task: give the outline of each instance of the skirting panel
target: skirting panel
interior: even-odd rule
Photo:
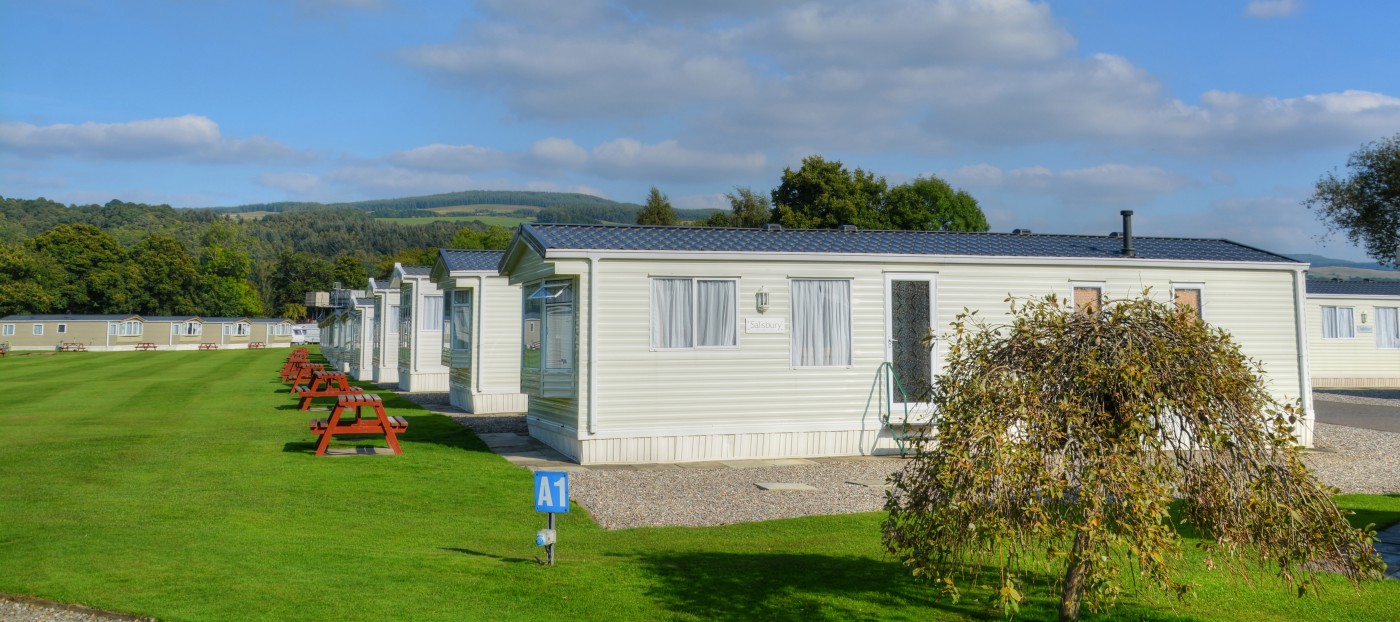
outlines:
[[[1400,377],[1381,377],[1377,378],[1357,377],[1324,377],[1312,376],[1312,384],[1313,388],[1393,388],[1400,387]]]
[[[398,382],[398,371],[397,367],[378,367],[374,369],[373,383],[381,385],[396,385]]]
[[[694,435],[663,435],[625,438],[589,439],[578,441],[581,446],[580,463],[584,465],[597,464],[623,464],[668,463],[749,459],[803,458],[897,454],[900,448],[886,429],[832,431],[797,431]]]
[[[580,442],[577,438],[577,434],[575,430],[539,420],[533,417],[527,417],[527,423],[530,436],[544,443],[568,457],[577,461],[580,454]]]
[[[528,396],[521,393],[473,393],[469,387],[459,382],[454,378],[450,382],[449,396],[451,404],[466,411],[477,414],[508,413],[521,413],[528,411]]]
[[[407,373],[400,368],[398,382],[401,390],[407,392],[445,392],[449,390],[448,373],[437,373],[423,374]]]

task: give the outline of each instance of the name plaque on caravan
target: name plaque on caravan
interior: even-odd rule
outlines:
[[[757,317],[757,318],[745,318],[745,333],[786,333],[785,318],[779,317]]]

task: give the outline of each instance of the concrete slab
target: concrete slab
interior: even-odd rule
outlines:
[[[335,457],[356,456],[374,455],[379,456],[389,456],[396,455],[390,448],[368,447],[344,447],[342,448],[328,448],[323,455]]]
[[[808,466],[818,464],[810,459],[796,458],[791,459],[777,459],[769,460],[773,466]]]
[[[849,480],[845,483],[872,488],[886,488],[891,485],[885,479],[871,479],[869,480]]]
[[[771,460],[733,460],[729,461],[720,461],[721,464],[729,468],[738,469],[760,468],[776,466]]]
[[[572,463],[537,462],[524,465],[529,471],[558,471],[574,473],[583,472],[587,472],[591,470],[589,467],[585,467]]]
[[[814,491],[817,489],[807,484],[796,483],[764,482],[760,482],[755,484],[759,489],[767,491]]]

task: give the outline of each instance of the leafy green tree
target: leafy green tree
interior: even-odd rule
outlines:
[[[32,238],[29,243],[29,249],[41,257],[43,261],[50,261],[63,272],[63,281],[56,285],[55,293],[60,309],[75,313],[111,313],[134,312],[132,308],[121,309],[116,306],[132,300],[131,288],[135,287],[135,280],[127,265],[127,254],[116,239],[94,226],[85,224],[63,224]]]
[[[1011,324],[997,327],[967,312],[956,319],[946,364],[932,391],[937,431],[916,443],[916,455],[905,471],[894,476],[884,529],[884,545],[913,571],[956,599],[963,584],[985,583],[983,572],[992,566],[993,595],[1010,614],[1017,610],[1024,574],[1037,571],[1060,577],[1060,619],[1076,620],[1082,603],[1092,610],[1111,605],[1129,578],[1183,597],[1192,587],[1176,578],[1183,555],[1171,508],[1178,499],[1180,520],[1202,534],[1207,568],[1219,563],[1242,577],[1252,562],[1302,591],[1320,588],[1312,568],[1331,568],[1354,583],[1378,576],[1382,565],[1371,545],[1374,531],[1351,528],[1325,488],[1305,467],[1291,427],[1303,424],[1292,407],[1277,404],[1258,375],[1259,365],[1247,359],[1226,331],[1202,323],[1194,314],[1144,298],[1110,302],[1098,311],[1072,311],[1052,297],[1012,306]]]
[[[436,262],[439,252],[438,248],[407,248],[382,258],[376,263],[375,272],[381,278],[386,278],[392,273],[395,262],[407,266],[432,266]]]
[[[298,303],[289,303],[284,306],[281,317],[297,321],[304,319],[308,316],[307,308],[304,304]]]
[[[492,224],[483,231],[470,227],[465,227],[459,230],[448,246],[453,249],[474,250],[488,249],[493,250],[504,249],[513,237],[514,229]]]
[[[636,223],[640,225],[674,225],[678,223],[678,217],[667,196],[654,186],[649,191],[648,198],[642,210],[637,213]]]
[[[885,179],[858,168],[850,172],[840,161],[828,161],[816,154],[805,159],[797,172],[785,167],[780,185],[771,192],[773,208],[770,222],[776,222],[790,228],[834,228],[848,224],[869,229],[883,228],[884,224],[881,212],[882,199],[887,187]]]
[[[911,182],[893,187],[885,194],[883,210],[884,227],[892,229],[917,230],[986,231],[990,228],[975,198],[965,191],[955,190],[944,181],[936,177],[920,177]]]
[[[231,221],[219,220],[210,224],[200,237],[201,250],[199,264],[203,274],[224,277],[246,278],[250,275],[252,262],[247,240],[238,226]]]
[[[63,308],[59,292],[63,284],[65,275],[57,265],[22,245],[16,244],[0,244],[0,315],[48,313]]]
[[[736,187],[734,193],[727,193],[726,198],[730,201],[731,211],[728,215],[731,226],[749,228],[756,228],[761,227],[768,223],[771,215],[771,210],[768,198],[754,191],[748,187]]]
[[[1387,266],[1400,267],[1400,182],[1400,133],[1390,138],[1366,144],[1350,155],[1347,163],[1348,175],[1340,178],[1329,172],[1318,181],[1313,195],[1304,202],[1328,228],[1329,232],[1344,232],[1351,243],[1363,246],[1370,257]]]
[[[367,286],[368,274],[363,263],[358,259],[349,255],[341,255],[335,258],[333,277],[334,281],[340,283],[342,288],[349,289],[362,289]]]
[[[276,309],[285,308],[287,304],[305,302],[305,293],[317,291],[330,291],[335,280],[335,267],[330,261],[304,253],[294,253],[285,251],[278,255],[272,273],[269,278],[271,287],[270,293],[271,298],[265,308]]]
[[[130,253],[132,262],[138,274],[137,279],[139,285],[136,290],[137,304],[132,310],[151,315],[196,315],[201,313],[198,300],[202,284],[199,268],[184,246],[173,237],[159,233],[153,233],[133,247]]]
[[[204,317],[255,317],[263,315],[264,304],[258,291],[250,281],[233,277],[224,277],[204,274],[204,282],[200,299],[200,307]]]

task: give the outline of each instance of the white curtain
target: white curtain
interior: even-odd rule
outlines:
[[[388,334],[393,335],[398,334],[400,329],[400,323],[399,306],[395,305],[385,305],[386,316],[385,320]]]
[[[697,328],[697,345],[703,347],[737,346],[736,295],[736,283],[732,281],[715,281],[700,280],[697,287],[697,304],[695,313]]]
[[[451,308],[452,350],[470,351],[471,336],[472,302],[471,303],[472,292],[468,290],[458,290],[453,292],[453,299]]]
[[[657,278],[652,280],[652,315],[651,342],[653,348],[692,348],[692,283],[690,279],[673,279]]]
[[[443,313],[443,298],[440,294],[433,296],[425,296],[423,300],[423,331],[441,331],[443,327],[444,314]]]
[[[1333,339],[1354,338],[1354,326],[1353,309],[1349,307],[1322,307],[1323,338]]]
[[[850,302],[850,282],[842,280],[793,280],[791,284],[793,315],[792,338],[792,364],[797,367],[834,366],[848,366],[852,364]]]
[[[572,304],[559,304],[546,306],[544,364],[546,369],[573,369],[572,360],[574,345],[574,310]]]
[[[1377,346],[1381,348],[1400,348],[1400,314],[1397,314],[1397,308],[1383,308],[1377,307],[1376,315]]]

